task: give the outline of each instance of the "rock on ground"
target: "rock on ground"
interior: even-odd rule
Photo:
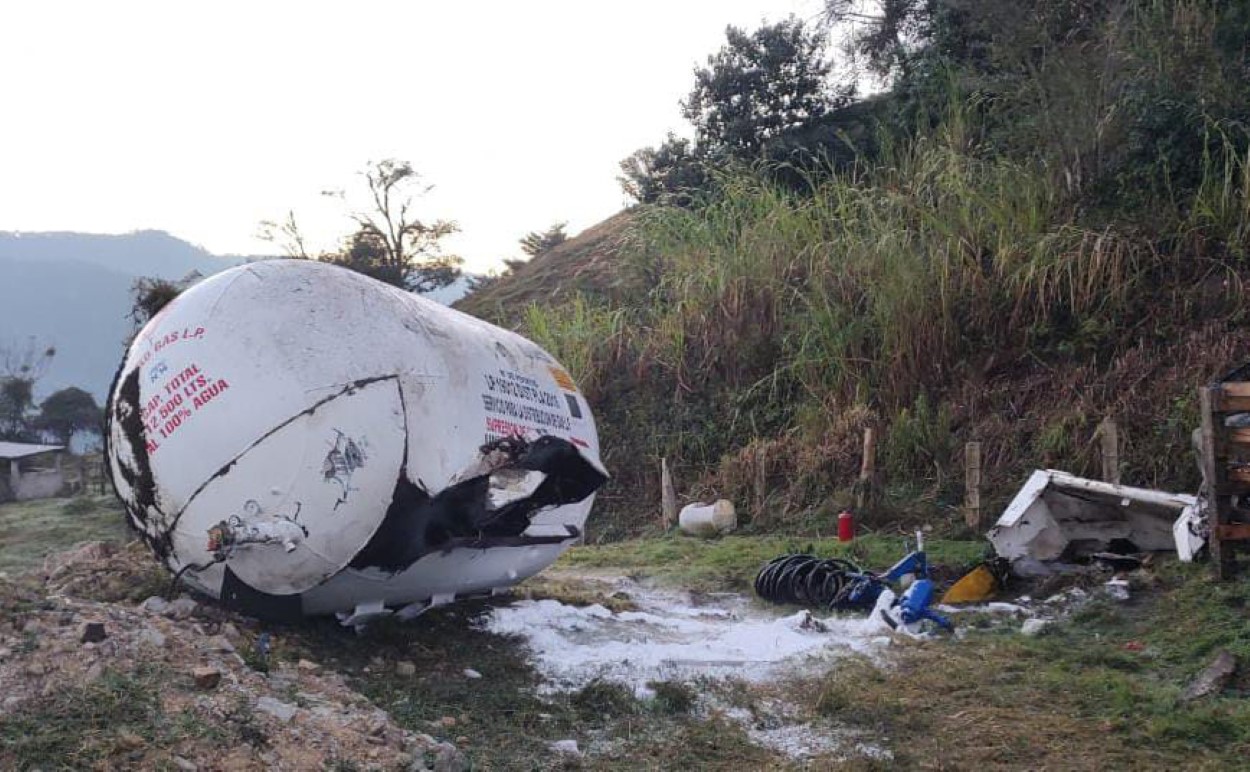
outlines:
[[[295,770],[328,768],[342,760],[354,760],[364,769],[406,769],[422,758],[434,756],[443,769],[460,771],[468,765],[455,747],[404,729],[348,685],[340,675],[310,663],[274,661],[268,674],[253,670],[236,651],[254,649],[258,631],[251,621],[186,597],[168,603],[145,594],[126,596],[145,581],[153,562],[142,547],[117,550],[104,545],[86,545],[68,553],[50,557],[41,573],[0,579],[0,724],[27,711],[48,710],[60,694],[79,699],[101,683],[124,680],[154,694],[162,717],[183,717],[196,731],[182,732],[170,743],[148,743],[139,727],[129,727],[109,740],[121,756],[110,756],[109,768],[170,769]],[[16,766],[7,748],[0,745],[0,770]],[[259,739],[254,744],[237,740],[240,725]],[[97,627],[84,636],[87,625],[101,625],[107,636],[98,639]],[[70,743],[86,742],[83,737],[68,731]],[[235,738],[224,744],[214,736]]]
[[[1225,687],[1234,674],[1237,664],[1232,654],[1226,650],[1221,649],[1207,666],[1186,688],[1180,697],[1181,701],[1187,702],[1218,693]]]

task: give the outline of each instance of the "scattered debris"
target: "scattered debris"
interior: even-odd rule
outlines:
[[[476,670],[469,668],[463,669],[463,675],[467,678],[474,680],[482,678],[482,674]]]
[[[808,611],[804,611],[799,623],[801,629],[824,633],[829,632],[828,626],[823,622],[815,617]]]
[[[954,583],[942,596],[941,603],[956,605],[975,603],[983,603],[991,599],[1003,588],[1005,576],[1010,567],[1000,559],[995,561],[986,561],[979,564]]]
[[[1237,664],[1233,654],[1221,648],[1203,671],[1185,688],[1180,697],[1181,702],[1187,702],[1218,693],[1226,686],[1236,670]]]
[[[1130,600],[1130,594],[1129,583],[1126,579],[1120,578],[1113,578],[1104,585],[1104,593],[1111,599],[1120,602],[1124,602]]]
[[[1089,555],[1091,562],[1114,572],[1129,571],[1141,568],[1143,564],[1143,557],[1129,554],[1121,554],[1109,552],[1100,552]]]
[[[1172,523],[1196,509],[1198,497],[1131,487],[1077,477],[1059,470],[1034,471],[988,534],[998,556],[1014,561],[1024,558],[1046,561],[1057,560],[1066,555],[1086,556],[1096,552],[1119,551],[1164,551],[1174,549]],[[1127,550],[1112,549],[1113,545],[1132,546]]]
[[[416,667],[414,663],[407,661],[401,661],[396,663],[396,672],[398,676],[410,677],[416,674]]]
[[[1024,621],[1020,630],[1021,634],[1028,636],[1036,636],[1040,634],[1051,624],[1049,620],[1035,618],[1031,618]]]
[[[316,663],[307,659],[300,659],[297,664],[297,669],[302,672],[307,673],[316,673],[322,668]]]
[[[1176,520],[1173,525],[1173,537],[1178,557],[1182,562],[1192,562],[1205,545],[1209,534],[1209,525],[1203,515],[1197,510],[1201,507],[1183,512]]]
[[[687,505],[680,512],[678,518],[681,530],[690,535],[706,537],[718,536],[733,531],[737,524],[735,508],[731,502],[723,498],[711,504],[697,503]]]
[[[1035,558],[1024,556],[1011,561],[1010,566],[1011,574],[1020,578],[1031,579],[1045,578],[1059,575],[1077,573],[1084,571],[1085,567],[1079,565],[1057,561],[1044,562]]]
[[[891,584],[910,582],[900,596],[892,597],[893,603],[879,612],[892,628],[902,626],[909,633],[920,633],[922,624],[927,621],[949,631],[953,630],[949,620],[930,609],[937,587],[929,576],[927,557],[923,547],[923,532],[917,531],[915,549],[882,574],[865,571],[847,560],[835,558],[823,559],[811,555],[795,554],[784,555],[767,563],[756,576],[753,587],[760,598],[779,604],[793,604],[843,610],[858,609],[872,609],[876,613],[880,598]]]

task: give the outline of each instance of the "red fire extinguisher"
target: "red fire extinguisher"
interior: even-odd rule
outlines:
[[[840,542],[851,542],[854,538],[855,532],[854,515],[849,511],[842,511],[838,517],[838,538]]]

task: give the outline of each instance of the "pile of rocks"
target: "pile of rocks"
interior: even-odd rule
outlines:
[[[0,720],[32,710],[61,693],[90,694],[90,687],[107,676],[140,679],[156,692],[161,716],[181,721],[189,730],[159,733],[161,744],[137,735],[118,746],[127,754],[119,765],[145,768],[174,765],[182,769],[312,769],[347,760],[360,768],[456,770],[467,766],[455,746],[401,728],[336,674],[305,658],[296,662],[269,661],[267,673],[253,667],[265,649],[259,629],[247,620],[183,596],[169,602],[155,595],[139,603],[96,600],[75,595],[92,565],[116,568],[118,553],[100,545],[90,545],[50,561],[41,583],[32,577],[0,580]],[[0,766],[7,767],[4,748],[0,748]]]

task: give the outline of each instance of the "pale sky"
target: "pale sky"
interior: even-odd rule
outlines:
[[[446,244],[478,272],[519,254],[518,238],[563,220],[572,234],[616,212],[626,203],[616,182],[619,160],[641,146],[659,143],[668,130],[687,132],[678,104],[693,84],[692,69],[722,45],[728,23],[751,29],[794,13],[808,20],[820,12],[820,0],[635,0],[629,3],[564,0],[449,2],[162,2],[5,2],[0,15],[0,230],[69,230],[110,233],[159,228],[218,253],[273,253],[274,247],[255,238],[260,219],[281,219],[291,208],[316,247],[329,247],[351,229],[338,203],[319,195],[326,188],[353,188],[367,161],[393,157],[408,160],[435,188],[417,207],[423,219],[456,219],[463,231]]]

